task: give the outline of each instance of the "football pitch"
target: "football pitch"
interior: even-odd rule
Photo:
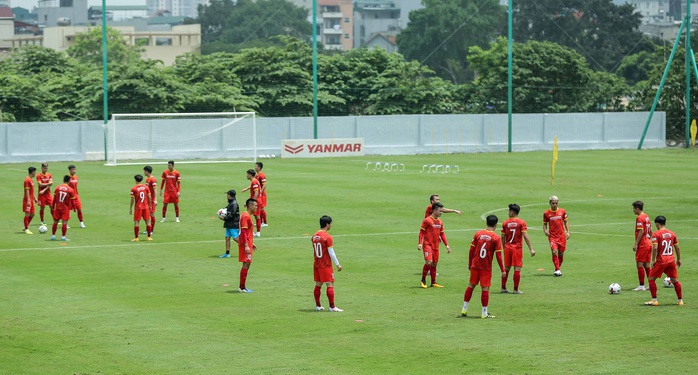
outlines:
[[[270,226],[262,229],[247,284],[254,294],[237,293],[240,264],[235,257],[222,260],[225,233],[215,211],[226,205],[226,190],[237,189],[239,201],[244,202],[248,164],[176,164],[182,175],[181,223],[174,223],[174,206],[169,206],[167,223],[156,223],[153,242],[131,243],[133,223],[129,210],[129,191],[143,166],[106,167],[100,162],[76,163],[86,228],[81,230],[75,214],[71,216],[70,242],[50,241],[50,234],[38,234],[38,212],[31,225],[34,235],[22,234],[22,182],[30,165],[40,168],[41,162],[0,165],[2,233],[0,252],[0,372],[10,374],[157,374],[320,373],[331,374],[582,373],[605,374],[694,372],[698,357],[698,238],[697,153],[686,149],[603,151],[565,151],[561,148],[552,186],[550,152],[263,160],[268,181]],[[520,295],[498,294],[500,282],[495,271],[488,309],[495,319],[480,319],[480,287],[475,289],[467,318],[459,317],[468,276],[467,255],[473,232],[486,227],[483,218],[493,212],[504,222],[508,203],[519,203],[537,256],[524,255]],[[683,264],[679,269],[686,306],[677,306],[674,290],[659,286],[659,307],[644,306],[651,293],[631,291],[638,283],[632,246],[635,216],[630,203],[642,199],[650,219],[662,214],[679,239]],[[319,228],[318,220],[324,214],[331,215],[335,250],[344,270],[335,274],[336,303],[344,313],[315,312],[313,294],[311,235]],[[423,258],[417,247],[418,232],[430,194],[439,194],[445,207],[464,211],[442,215],[452,254],[442,246],[438,282],[446,288],[419,288]],[[554,278],[550,252],[542,228],[542,216],[553,193],[568,212],[571,234],[560,278]],[[55,161],[48,166],[56,187],[71,163]],[[421,169],[430,164],[458,166],[459,173],[429,173]],[[391,172],[374,170],[374,162],[404,164],[405,170]],[[609,295],[608,286],[615,281],[624,288],[619,295]],[[158,183],[165,164],[153,164]],[[323,286],[322,304],[329,308]]]

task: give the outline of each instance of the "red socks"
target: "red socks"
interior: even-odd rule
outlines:
[[[637,267],[637,271],[638,275],[639,285],[644,286],[645,282],[645,269],[642,267]]]
[[[242,268],[241,267],[240,276],[240,281],[239,288],[242,289],[246,289],[246,280],[248,273],[248,269]]]
[[[561,265],[560,259],[558,255],[553,254],[552,257],[552,261],[554,265],[556,271],[560,270],[560,263]]]
[[[481,296],[481,301],[482,307],[486,307],[488,306],[489,298],[489,291],[482,291]]]
[[[335,295],[333,286],[328,286],[327,289],[326,293],[329,301],[330,307],[330,308],[334,308],[335,306]]]
[[[467,287],[464,294],[464,302],[469,302],[471,298],[473,293],[473,289],[471,287]]]
[[[427,264],[425,263],[423,267],[422,276],[421,280],[423,284],[424,283],[426,282],[426,276],[429,271],[432,268]]]
[[[656,299],[657,297],[657,288],[656,281],[654,280],[649,280],[649,283],[651,295],[653,299]]]
[[[167,209],[167,205],[164,204],[162,210],[162,218],[165,218],[166,217]]]
[[[316,285],[314,289],[314,296],[317,308],[321,306],[320,300],[321,294],[321,287]]]
[[[436,265],[434,265],[430,267],[430,270],[431,284],[435,284],[436,282]]]
[[[138,238],[139,236],[140,227],[137,224],[136,226],[135,224],[134,229],[135,238]]]
[[[674,283],[673,283],[676,294],[678,298],[678,299],[682,299],[682,288],[681,284],[678,280]]]
[[[175,205],[175,211],[176,217],[179,217],[180,213],[179,206],[177,205]]]
[[[514,290],[519,290],[519,286],[521,275],[520,271],[514,271],[513,282],[514,280]]]
[[[267,211],[263,210],[261,212],[261,219],[264,224],[267,224],[267,217],[266,212]]]

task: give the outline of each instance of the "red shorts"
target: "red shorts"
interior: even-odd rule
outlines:
[[[239,262],[244,262],[251,263],[252,261],[252,257],[253,249],[250,249],[250,254],[246,254],[245,252],[244,245],[243,246],[239,246],[238,251],[239,249],[238,258]]]
[[[430,261],[434,263],[438,263],[439,257],[439,250],[435,250],[435,251],[430,248],[425,248],[423,249],[424,253],[424,257],[425,261]]]
[[[261,195],[258,206],[262,207],[260,208],[265,208],[267,205],[267,196],[268,195],[264,194],[262,195]]]
[[[551,239],[550,242],[550,246],[551,250],[557,250],[560,252],[564,252],[566,249],[566,240],[559,240]]]
[[[651,262],[651,257],[652,249],[651,245],[646,247],[638,247],[637,251],[635,252],[635,256],[636,262],[640,262],[647,263]]]
[[[147,222],[150,218],[150,212],[149,208],[141,209],[136,208],[133,214],[133,217],[134,221],[140,221],[141,219]]]
[[[474,285],[478,285],[478,284],[482,287],[487,287],[491,286],[492,273],[493,272],[479,269],[471,268],[469,282]]]
[[[44,195],[39,195],[38,200],[38,206],[43,207],[43,206],[47,207],[51,207],[53,202],[53,196],[50,194],[42,194]]]
[[[58,209],[53,211],[53,217],[54,221],[58,221],[60,220],[64,221],[64,222],[69,220],[70,218],[70,210],[65,209],[63,210],[58,210]]]
[[[656,278],[661,278],[662,274],[666,274],[669,278],[678,279],[678,274],[676,265],[675,261],[670,263],[660,264],[655,263],[654,267],[650,271],[649,276]]]
[[[73,202],[73,206],[74,210],[79,211],[83,210],[82,209],[82,206],[80,198],[77,196],[76,196]]]
[[[22,211],[26,214],[30,214],[30,215],[35,213],[35,206],[34,201],[32,201],[28,203],[25,201],[23,201],[22,207]]]
[[[504,261],[505,267],[523,267],[523,248],[507,247],[505,245],[504,254]]]
[[[177,192],[173,191],[165,191],[164,196],[163,202],[164,204],[175,203],[179,203],[179,197]]]
[[[314,281],[317,282],[323,282],[321,283],[330,282],[335,282],[334,277],[333,268],[331,267],[321,267],[323,268],[314,267]]]

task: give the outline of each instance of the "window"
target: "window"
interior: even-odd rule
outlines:
[[[349,34],[344,34],[344,38],[347,39],[351,38],[350,37]]]
[[[344,17],[344,22],[347,23],[351,22],[350,21],[350,20],[347,16],[345,19]]]

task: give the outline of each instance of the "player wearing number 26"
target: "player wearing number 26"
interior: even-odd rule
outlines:
[[[68,222],[70,218],[70,212],[73,208],[73,204],[76,196],[75,192],[69,185],[71,177],[66,174],[63,179],[63,184],[59,185],[54,191],[54,195],[51,208],[53,215],[54,222],[52,228],[52,239],[55,239],[55,234],[57,230],[58,222],[62,220],[62,240],[67,240],[66,237]]]
[[[152,241],[152,228],[150,224],[150,214],[153,208],[152,203],[153,201],[151,197],[150,189],[147,185],[143,183],[143,176],[139,174],[134,176],[136,184],[130,191],[130,196],[131,196],[129,213],[133,214],[134,226],[134,232],[135,236],[132,242],[138,242],[139,240],[140,221],[143,220],[146,225],[148,238],[148,241]],[[135,212],[134,209],[134,203],[135,205]]]
[[[316,306],[316,311],[320,311],[324,310],[320,302],[322,284],[324,283],[328,286],[326,292],[330,307],[329,312],[341,312],[342,310],[335,306],[334,281],[333,262],[336,266],[338,271],[342,271],[342,267],[339,262],[334,251],[333,244],[333,238],[328,232],[331,227],[332,221],[331,217],[324,215],[319,219],[320,229],[311,237],[314,255],[314,278],[315,282],[314,295]]]
[[[652,244],[651,270],[649,276],[650,291],[652,296],[652,300],[644,304],[658,307],[656,279],[665,274],[669,277],[674,287],[675,292],[678,298],[678,305],[683,306],[682,293],[682,286],[678,279],[678,272],[677,268],[681,266],[681,260],[679,244],[675,233],[666,228],[666,218],[660,215],[656,217],[654,221],[657,229],[651,236]]]

